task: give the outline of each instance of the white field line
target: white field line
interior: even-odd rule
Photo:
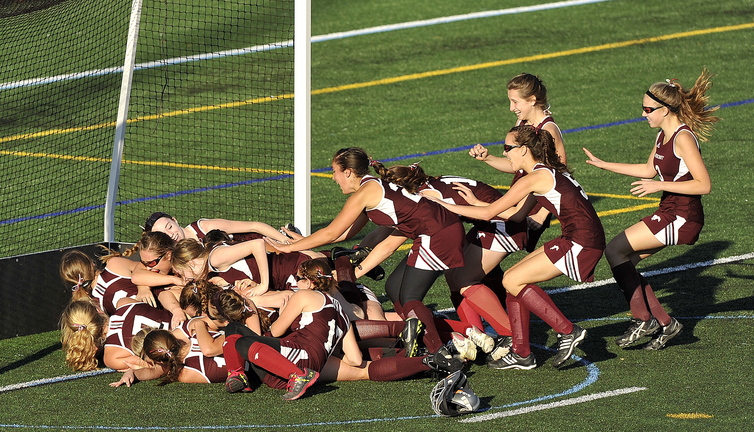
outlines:
[[[688,264],[646,272],[641,272],[642,275],[646,277],[661,275],[703,267],[709,267],[715,265],[725,264],[754,258],[754,252],[742,255],[729,257]],[[602,280],[565,287],[546,290],[547,294],[556,294],[592,288],[616,283],[614,278]]]
[[[0,387],[0,393],[47,384],[51,384],[70,380],[89,377],[109,373],[116,372],[112,369],[103,369],[99,370],[79,373],[43,379],[35,380],[27,382],[9,385]]]
[[[365,35],[436,25],[468,20],[562,8],[609,1],[614,0],[570,0],[544,4],[481,12],[387,25],[334,33],[311,37],[311,43],[321,42]],[[209,53],[192,55],[136,64],[135,70],[148,69],[196,61],[242,55],[289,47],[293,47],[293,40],[284,41]],[[99,76],[115,73],[122,73],[123,68],[120,66],[51,76],[4,83],[0,83],[0,91],[15,88],[47,84],[62,81]]]
[[[631,387],[582,396],[544,404],[535,405],[523,408],[495,413],[486,414],[460,420],[461,423],[473,423],[480,422],[523,414],[566,406],[584,403],[604,398],[622,395],[636,392],[648,389],[644,387]]]

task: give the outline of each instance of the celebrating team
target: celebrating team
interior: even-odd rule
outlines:
[[[607,242],[601,223],[583,188],[569,172],[561,131],[550,114],[545,85],[536,75],[521,74],[508,81],[508,99],[518,121],[505,138],[503,157],[492,155],[487,147],[475,145],[468,154],[502,172],[512,174],[511,187],[504,195],[476,180],[452,176],[431,177],[418,165],[386,167],[361,148],[342,148],[332,158],[333,179],[348,198],[332,223],[306,237],[288,229],[277,230],[264,223],[201,219],[183,228],[169,215],[157,211],[146,220],[143,236],[133,249],[120,253],[108,251],[103,269],[82,252],[70,252],[61,263],[61,277],[72,286],[73,295],[61,318],[61,336],[70,368],[89,371],[101,364],[125,373],[113,386],[130,385],[137,380],[158,379],[162,382],[223,382],[229,392],[250,392],[260,383],[287,390],[284,400],[299,399],[317,380],[393,380],[433,371],[449,374],[456,371],[482,351],[490,368],[529,370],[538,365],[529,343],[529,322],[532,311],[555,331],[557,338],[552,366],[562,367],[588,332],[570,321],[538,284],[563,274],[577,281],[592,281],[596,265],[604,253],[633,317],[627,331],[615,341],[623,348],[651,335],[643,349],[660,350],[683,329],[681,323],[666,312],[646,279],[635,269],[638,262],[667,246],[696,243],[704,223],[701,196],[710,192],[710,179],[701,156],[699,140],[706,141],[716,117],[707,105],[711,75],[705,70],[688,90],[675,79],[653,84],[642,98],[643,117],[659,132],[646,164],[607,163],[584,148],[590,166],[637,178],[630,193],[640,196],[662,191],[659,209]],[[375,294],[355,280],[369,274],[410,238],[413,246],[388,277],[384,287],[396,314],[383,313]],[[423,299],[441,274],[446,276],[460,321],[437,318]],[[379,227],[356,247],[317,253],[311,249],[353,238],[370,220]],[[560,221],[561,235],[535,247],[553,217]],[[530,252],[503,272],[498,265],[506,256],[522,249]],[[484,333],[484,318],[496,335]],[[466,234],[462,220],[473,224]],[[138,252],[139,261],[127,259]]]

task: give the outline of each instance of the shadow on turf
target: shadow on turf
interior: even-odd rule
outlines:
[[[28,356],[22,359],[0,368],[0,375],[10,371],[24,366],[33,362],[41,359],[54,352],[58,351],[63,348],[60,343],[55,343]]]

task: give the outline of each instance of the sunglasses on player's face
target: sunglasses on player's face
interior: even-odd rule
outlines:
[[[643,109],[644,113],[649,114],[659,109],[663,108],[662,106],[654,107],[652,107],[642,106],[642,111]]]
[[[141,261],[141,263],[145,266],[149,268],[152,268],[159,264],[159,263],[161,260],[166,254],[164,254],[159,257],[155,259],[148,261]]]
[[[513,149],[522,147],[522,145],[514,145],[504,144],[504,152],[508,153],[509,152]]]

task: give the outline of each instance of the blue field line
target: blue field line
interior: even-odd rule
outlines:
[[[373,34],[437,25],[468,20],[540,11],[603,2],[614,0],[570,0],[529,6],[480,12],[386,25],[316,36],[311,37],[311,43],[315,43]],[[293,40],[289,40],[236,49],[166,59],[136,64],[134,70],[143,70],[204,60],[215,59],[264,52],[293,46]],[[36,78],[4,83],[0,83],[0,91],[22,87],[27,87],[77,79],[94,77],[118,73],[122,73],[123,67],[119,66],[40,78]]]
[[[290,178],[293,174],[283,174],[274,176],[206,187],[174,192],[170,193],[116,202],[116,206],[147,202],[165,198],[169,198],[196,193],[222,189]],[[104,204],[89,206],[79,208],[4,220],[0,220],[0,226],[31,220],[40,220],[64,215],[77,213],[104,208]],[[380,160],[384,162],[393,162],[465,151],[474,147],[477,143],[462,146],[428,152],[405,155]],[[644,117],[631,119],[595,125],[563,130],[563,135],[567,134],[624,125],[644,121]],[[721,104],[720,108],[734,107],[754,103],[754,98],[745,100]],[[331,167],[314,168],[311,173],[321,173],[330,171]],[[480,143],[485,146],[499,145],[504,143],[504,141]]]

